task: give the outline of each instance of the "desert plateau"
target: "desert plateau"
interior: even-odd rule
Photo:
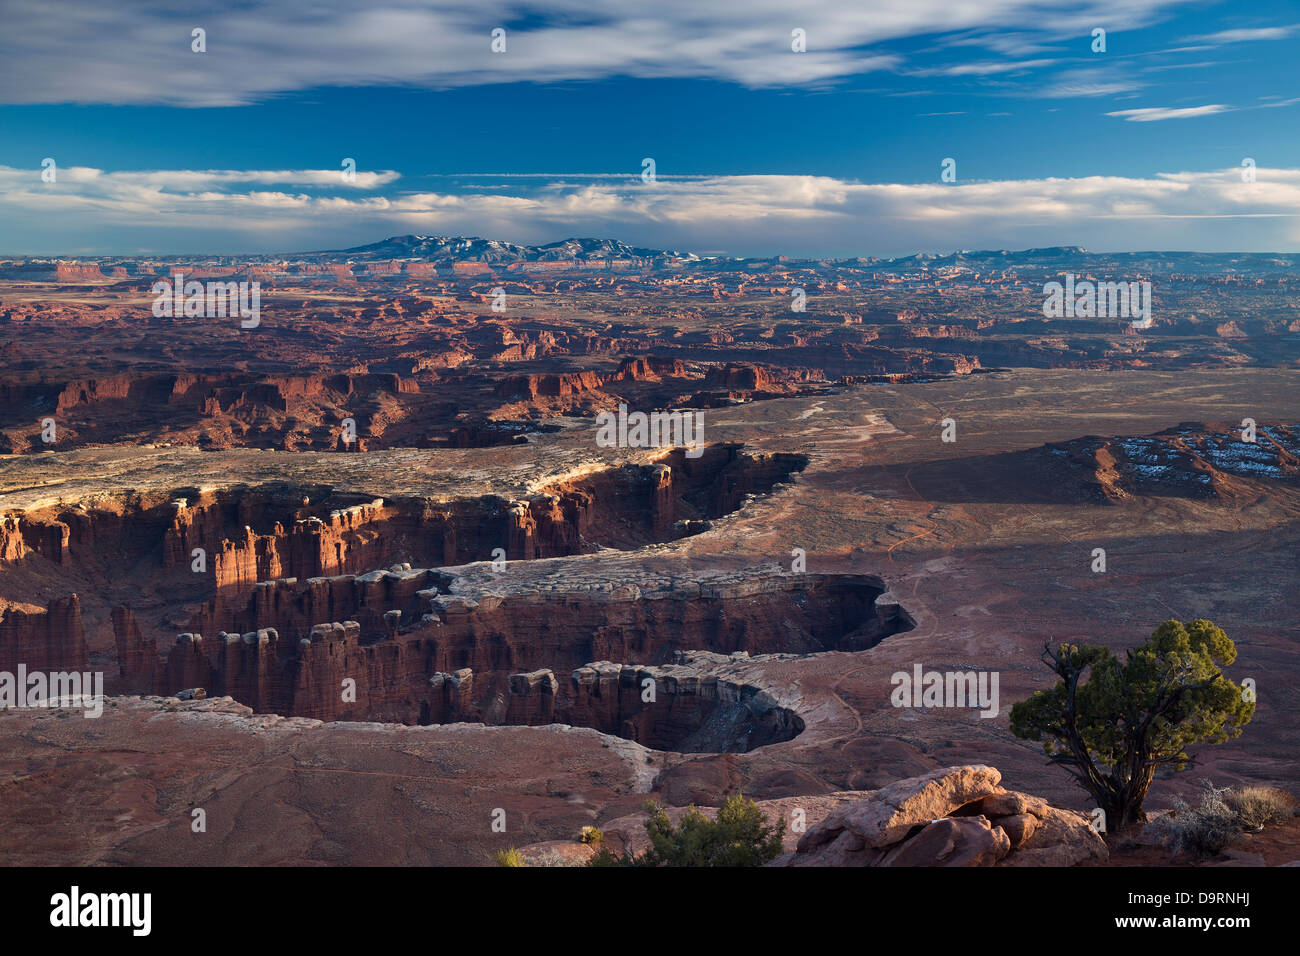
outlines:
[[[375,946],[446,921],[504,933],[640,908],[619,935],[701,928],[736,945],[761,925],[808,931],[863,909],[922,948],[1130,936],[1239,940],[1284,926],[1300,851],[1300,171],[1293,72],[1300,21],[1286,4],[1191,0],[814,0],[801,4],[396,0],[141,6],[13,1],[0,13],[0,657],[0,921],[65,942],[153,938],[165,945]],[[232,894],[264,905],[269,928],[206,911]]]

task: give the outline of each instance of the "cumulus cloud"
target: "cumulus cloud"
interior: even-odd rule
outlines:
[[[38,171],[0,167],[0,234],[24,237],[25,247],[0,250],[6,253],[118,253],[142,247],[157,252],[279,252],[348,246],[406,232],[479,235],[521,242],[546,242],[574,235],[604,235],[642,245],[688,250],[719,249],[734,255],[898,255],[916,251],[1077,244],[1099,249],[1198,249],[1208,251],[1276,251],[1294,248],[1300,239],[1300,170],[1258,168],[1252,183],[1242,182],[1241,169],[1172,173],[1146,178],[1100,176],[960,183],[862,183],[821,176],[777,175],[716,176],[642,183],[638,177],[564,178],[536,184],[509,179],[502,189],[360,193],[351,188],[237,188],[239,183],[284,186],[299,176],[268,171],[123,173],[87,169],[61,170],[57,183],[42,183]]]
[[[648,8],[643,0],[548,0],[544,8],[527,0],[319,0],[309,5],[287,0],[257,0],[193,10],[156,2],[142,5],[126,17],[98,0],[64,0],[54,13],[44,0],[7,0],[0,44],[0,88],[7,103],[156,103],[186,106],[230,106],[257,102],[277,93],[330,86],[404,86],[438,88],[500,82],[594,79],[612,76],[714,78],[760,87],[822,83],[853,75],[898,68],[902,59],[885,47],[892,41],[936,34],[998,48],[997,32],[1016,35],[1015,49],[1042,48],[1045,42],[1086,35],[1097,22],[1117,30],[1140,27],[1187,0],[1003,0],[986,4],[945,0],[878,0],[870,4],[815,0],[795,5],[779,0],[704,5],[692,0],[660,0]],[[492,53],[489,35],[497,26],[506,29],[506,53]],[[806,31],[806,53],[791,53],[791,31]],[[193,30],[205,30],[206,53],[191,52]],[[979,70],[996,73],[1001,68],[984,64]]]

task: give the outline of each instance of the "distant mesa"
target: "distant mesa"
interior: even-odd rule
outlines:
[[[1258,426],[1254,441],[1245,441],[1240,427],[1224,424],[1184,423],[1154,435],[1101,438],[1092,436],[1046,446],[1047,453],[1065,463],[1071,472],[1107,501],[1120,501],[1136,495],[1162,495],[1230,499],[1236,496],[1236,479],[1294,479],[1300,476],[1300,425],[1264,424]]]
[[[1075,260],[1091,255],[1085,248],[1077,246],[1054,246],[1017,251],[1007,250],[961,250],[945,255],[928,252],[917,253],[909,256],[891,258],[883,260],[871,260],[892,263],[918,262],[930,266],[971,262],[1014,259],[1034,262],[1046,260],[1065,259]]]

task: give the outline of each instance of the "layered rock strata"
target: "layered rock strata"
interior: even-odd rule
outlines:
[[[439,571],[401,568],[359,577],[308,580],[289,593],[262,585],[238,631],[181,634],[167,659],[159,693],[200,686],[268,712],[321,719],[379,720],[415,724],[470,720],[528,724],[564,722],[588,726],[654,746],[691,751],[743,750],[792,737],[802,729],[801,719],[756,686],[706,673],[729,655],[802,653],[864,649],[913,624],[907,613],[885,597],[881,579],[863,575],[788,575],[769,569],[648,582],[648,587],[577,580],[570,569],[568,586],[552,590],[522,576],[500,581],[487,565]],[[354,608],[355,618],[311,624],[318,612]],[[671,667],[620,665],[609,661],[675,661]],[[654,688],[653,702],[644,699],[647,682]]]

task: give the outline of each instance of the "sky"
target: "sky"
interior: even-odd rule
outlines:
[[[65,256],[308,251],[356,246],[396,234],[469,235],[540,244],[578,235],[617,238],[634,245],[737,256],[876,256],[1075,244],[1096,251],[1167,250],[1292,252],[1300,245],[1300,3],[1172,0],[606,0],[601,1],[421,0],[244,0],[238,4],[145,2],[126,15],[99,0],[0,2],[0,254]]]

